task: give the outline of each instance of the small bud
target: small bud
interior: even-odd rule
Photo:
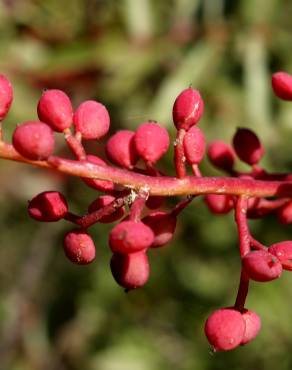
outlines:
[[[258,137],[252,130],[244,128],[239,128],[235,134],[233,140],[233,146],[236,153],[239,158],[244,162],[250,165],[253,165],[258,163],[262,157],[264,153],[264,149]]]
[[[0,121],[2,121],[6,116],[9,110],[12,103],[13,97],[13,91],[12,86],[10,82],[5,76],[0,74]]]
[[[292,241],[282,241],[284,242],[280,242],[272,244],[268,249],[269,253],[270,253],[278,258],[277,259],[281,262],[283,269],[290,271],[292,271]]]
[[[292,76],[285,72],[280,72],[277,72],[272,75],[272,87],[274,92],[276,96],[283,100],[291,101],[292,99]]]
[[[110,191],[114,190],[114,183],[110,181],[105,180],[101,180],[90,178],[82,178],[82,179],[86,184],[92,188],[97,189],[97,190],[107,192],[105,191]],[[107,166],[107,164],[100,158],[96,156],[92,155],[87,155],[86,160],[91,163],[94,164],[102,166]]]
[[[189,164],[199,164],[203,158],[205,151],[205,138],[203,133],[198,127],[194,126],[193,125],[186,133],[184,137],[183,144],[185,157]]]
[[[254,339],[258,334],[261,328],[261,320],[259,316],[254,312],[250,310],[244,309],[243,313],[242,314],[242,318],[244,319],[245,325],[245,330],[243,338],[240,344],[244,345],[248,343]]]
[[[48,158],[53,152],[54,148],[54,136],[53,132],[50,127],[46,124],[42,122],[38,121],[29,121],[24,123],[17,126],[13,134],[13,139],[12,139],[14,148],[23,156],[30,159],[35,160],[44,160]]]
[[[223,194],[209,194],[204,197],[204,200],[210,211],[215,214],[226,214],[231,211],[232,208],[233,210],[234,204],[232,196]]]
[[[93,241],[89,234],[84,230],[80,229],[76,229],[67,233],[64,238],[64,244],[63,242],[64,251],[69,260],[74,263],[81,265],[90,264],[95,258],[96,251],[95,250],[95,246]]]
[[[82,133],[82,138],[86,140],[99,139],[106,135],[109,129],[110,125],[110,119],[109,114],[105,106],[98,102],[92,100],[88,100],[80,104],[73,116],[73,122],[75,127],[75,131]]]
[[[277,210],[277,217],[280,223],[285,224],[283,225],[291,224],[292,222],[292,201],[289,201],[283,206]]]
[[[68,207],[67,202],[64,196],[60,192],[54,191],[46,191],[41,193],[36,196],[29,202],[28,209],[29,216],[39,221],[50,222],[57,221],[61,219],[65,216],[68,211]]]
[[[213,141],[208,145],[207,154],[209,159],[214,166],[220,169],[228,171],[232,170],[234,165],[235,159],[235,154],[233,148],[229,145],[225,143],[222,141]]]
[[[104,195],[102,196],[101,196],[96,199],[89,205],[88,210],[91,213],[99,210],[113,202],[116,198],[112,196],[108,195]],[[120,207],[115,211],[111,214],[101,217],[98,222],[103,223],[111,223],[118,220],[119,219],[124,215],[125,211],[125,207]]]
[[[72,119],[73,111],[70,99],[63,91],[54,89],[44,91],[39,101],[37,109],[39,119],[44,122],[48,124],[54,131],[61,132],[70,127],[72,123]]]
[[[175,125],[177,129],[182,129],[189,130],[189,128],[198,123],[203,113],[204,108],[204,104],[199,91],[192,88],[189,88],[182,91],[178,96],[175,101],[173,108],[173,120]]]

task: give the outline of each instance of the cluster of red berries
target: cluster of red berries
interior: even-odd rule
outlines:
[[[117,167],[111,166],[103,159],[94,154],[87,154],[82,141],[102,139],[109,132],[110,117],[105,105],[93,100],[82,102],[75,111],[68,96],[62,90],[48,90],[43,92],[37,107],[38,120],[29,121],[18,125],[13,134],[12,145],[0,140],[0,156],[37,165],[45,163],[50,167],[54,167],[60,158],[53,155],[55,143],[55,133],[63,133],[66,143],[79,164],[107,169],[109,178],[80,176],[84,183],[102,193],[88,207],[88,212],[81,216],[71,213],[64,195],[57,191],[46,191],[37,195],[29,202],[28,213],[35,221],[50,222],[64,219],[75,224],[74,229],[66,233],[63,244],[65,255],[74,263],[81,265],[91,263],[95,258],[95,246],[88,230],[93,224],[117,222],[109,234],[109,245],[112,255],[110,265],[113,277],[126,291],[143,286],[149,278],[149,264],[147,254],[150,249],[165,246],[174,235],[178,215],[194,198],[190,195],[178,202],[174,208],[167,211],[163,209],[166,194],[152,194],[151,184],[160,182],[164,179],[176,179],[180,183],[189,178],[187,165],[194,178],[204,180],[199,167],[206,150],[205,134],[196,126],[203,114],[204,104],[199,92],[191,87],[178,94],[173,107],[173,119],[177,132],[174,144],[174,161],[176,177],[170,178],[157,169],[156,164],[168,151],[170,144],[169,134],[163,126],[154,121],[143,122],[135,131],[121,130],[112,135],[105,144],[105,157]],[[209,210],[216,214],[224,214],[234,210],[238,231],[242,268],[238,294],[234,306],[217,310],[206,320],[205,333],[214,350],[227,351],[249,342],[256,336],[260,329],[260,317],[245,306],[249,280],[264,282],[279,278],[283,269],[292,271],[292,240],[276,243],[267,248],[251,236],[246,219],[262,217],[272,212],[276,212],[281,223],[287,224],[292,223],[292,201],[288,198],[269,199],[260,193],[252,197],[240,190],[241,180],[255,181],[260,180],[267,182],[276,180],[291,181],[291,175],[271,174],[258,165],[265,151],[257,135],[251,129],[239,128],[234,136],[232,146],[220,141],[211,142],[207,148],[207,155],[212,164],[238,180],[230,193],[222,191],[222,186],[204,197]],[[275,94],[285,100],[292,100],[292,76],[281,71],[273,75],[272,84]],[[13,99],[12,86],[5,76],[0,75],[0,122],[6,117]],[[131,172],[133,180],[142,175],[146,182],[138,189],[130,183],[124,184],[113,182],[118,167],[128,176]],[[236,157],[252,167],[246,174],[235,170]]]

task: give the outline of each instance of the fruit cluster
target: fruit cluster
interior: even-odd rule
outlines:
[[[74,110],[68,96],[62,90],[46,90],[40,97],[37,108],[38,119],[18,124],[13,134],[12,145],[3,141],[0,126],[0,157],[55,170],[79,177],[88,186],[102,193],[89,204],[87,213],[81,216],[70,212],[66,198],[59,191],[45,191],[35,196],[28,204],[28,213],[31,218],[43,222],[53,222],[64,219],[75,225],[64,237],[63,246],[66,257],[75,264],[84,265],[93,262],[95,258],[95,245],[88,229],[96,223],[115,223],[109,235],[109,245],[112,255],[110,266],[114,280],[127,291],[143,286],[148,280],[150,271],[147,253],[153,248],[160,248],[170,242],[174,234],[178,216],[183,209],[189,205],[195,196],[202,195],[210,211],[215,214],[225,214],[233,210],[238,231],[241,273],[237,297],[233,306],[219,309],[209,316],[205,325],[206,336],[215,351],[227,351],[250,342],[258,334],[261,324],[259,315],[244,307],[250,280],[265,282],[279,278],[283,270],[292,270],[292,241],[282,241],[266,247],[251,235],[248,225],[248,218],[260,218],[274,211],[282,225],[292,223],[292,175],[269,173],[258,164],[264,154],[263,144],[251,129],[239,128],[233,138],[232,146],[220,141],[211,142],[207,147],[203,133],[197,125],[204,111],[204,104],[199,91],[188,87],[178,95],[173,106],[173,121],[177,131],[174,143],[174,158],[175,176],[168,176],[157,169],[156,163],[168,152],[170,144],[169,132],[160,124],[155,121],[144,122],[135,131],[121,130],[113,134],[105,144],[105,156],[113,166],[97,155],[87,153],[83,144],[87,140],[99,140],[107,135],[110,125],[110,117],[105,105],[93,100],[84,101]],[[272,85],[275,94],[281,99],[292,100],[292,76],[282,72],[273,74]],[[0,75],[0,122],[5,119],[13,99],[12,87],[6,76]],[[63,133],[66,144],[76,159],[66,159],[54,155],[55,133]],[[199,166],[206,152],[213,165],[228,175],[223,177],[208,177],[202,176]],[[164,210],[166,196],[184,195],[172,209]],[[235,163],[237,158],[250,166],[250,171],[242,173],[236,170]]]

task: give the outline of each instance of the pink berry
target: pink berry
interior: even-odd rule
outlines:
[[[68,207],[67,202],[64,196],[60,192],[54,191],[46,191],[41,193],[36,196],[29,202],[28,206],[28,210],[29,216],[39,221],[50,222],[57,221],[61,219],[65,216],[68,211]]]
[[[89,234],[84,230],[80,229],[76,229],[67,233],[64,238],[64,244],[63,242],[64,251],[69,260],[74,263],[81,265],[90,264],[95,258],[96,251],[95,250],[95,246],[93,241]]]
[[[143,160],[147,162],[154,163],[158,161],[167,151],[169,147],[169,136],[167,130],[163,127],[156,123],[152,122],[147,122],[140,125],[136,131],[134,139],[136,151],[140,155]]]
[[[128,254],[113,254],[110,264],[112,274],[117,283],[123,287],[128,290],[135,289],[143,286],[148,280],[150,271],[148,259],[146,253],[142,251],[143,252],[139,252]]]
[[[73,109],[69,98],[63,91],[54,89],[44,91],[39,101],[37,109],[39,119],[44,122],[48,124],[54,131],[61,132],[70,127],[72,123]]]
[[[8,112],[12,103],[13,97],[13,91],[12,86],[10,82],[5,76],[0,74],[0,122],[4,119]]]
[[[185,156],[189,164],[199,164],[203,158],[205,151],[205,138],[203,133],[198,127],[194,126],[193,125],[187,132],[184,137],[183,144]]]
[[[106,135],[109,129],[110,125],[110,119],[109,114],[105,106],[98,102],[92,100],[88,100],[80,104],[73,116],[73,122],[75,127],[75,131],[81,132],[83,139],[90,140],[95,139],[99,139]]]
[[[168,243],[172,238],[175,231],[176,225],[176,216],[166,212],[162,211],[155,211],[144,217],[142,221],[151,228],[154,234],[154,240],[150,248],[155,248],[160,247]]]
[[[292,222],[292,201],[289,201],[283,206],[277,210],[277,217],[280,223],[285,224],[291,224]]]
[[[244,162],[250,165],[253,165],[258,163],[262,157],[264,153],[264,149],[260,141],[257,136],[252,130],[245,128],[239,128],[236,132],[233,139],[233,146],[236,153],[239,158]]]
[[[38,121],[29,121],[24,123],[17,126],[13,134],[13,145],[18,152],[23,156],[30,159],[35,160],[44,160],[48,158],[53,152],[54,148],[54,136],[53,132],[50,127],[46,124],[42,122]]]
[[[281,72],[277,72],[272,75],[272,87],[274,92],[276,96],[284,100],[292,101],[292,76],[289,74],[285,72],[279,71]]]
[[[101,180],[89,178],[82,178],[83,181],[89,186],[100,191],[105,191],[103,192],[115,190],[114,189],[114,183],[110,181],[105,180]],[[87,155],[86,160],[91,163],[94,164],[102,166],[107,166],[107,164],[100,158],[96,156],[92,155]]]
[[[215,214],[225,214],[229,212],[230,212],[232,208],[233,210],[234,204],[232,196],[223,194],[209,194],[204,197],[204,200],[210,211]]]
[[[222,169],[228,171],[232,170],[234,165],[235,159],[235,154],[233,148],[229,145],[223,142],[218,140],[219,141],[215,141],[211,142],[208,146],[207,153],[209,159],[214,166],[220,169]]]
[[[259,316],[254,312],[250,310],[244,309],[244,311],[242,314],[242,318],[244,319],[245,325],[245,330],[243,338],[240,344],[244,345],[248,343],[254,339],[258,334],[261,328],[261,320]]]
[[[99,210],[113,202],[116,198],[112,196],[108,195],[102,195],[96,199],[89,205],[88,210],[91,213]],[[100,223],[111,223],[118,220],[119,219],[124,215],[125,211],[125,207],[121,207],[111,214],[101,217],[99,220]]]
[[[248,253],[242,258],[242,262],[244,269],[248,275],[250,279],[261,282],[271,281],[280,277],[282,272],[282,266],[280,260],[272,254],[267,251],[261,250],[253,251]]]
[[[135,132],[128,130],[121,130],[116,133],[110,137],[106,144],[105,148],[107,157],[114,163],[120,166],[131,170],[136,163],[138,159],[138,155],[136,151],[134,140]]]
[[[204,104],[199,91],[192,88],[187,88],[180,93],[177,97],[174,104],[173,109],[173,120],[175,125],[177,129],[182,129],[189,130],[189,128],[198,123],[203,113],[204,108]]]
[[[292,241],[282,241],[284,242],[279,242],[271,245],[268,249],[269,253],[277,257],[277,258],[280,262],[282,265],[283,269],[287,270],[292,271]]]
[[[210,315],[205,324],[205,333],[209,342],[214,348],[215,351],[228,351],[233,349],[240,345],[243,339],[245,331],[245,321],[242,316],[240,312],[234,309],[230,308],[221,308]]]
[[[127,221],[123,221],[115,226],[111,231],[109,235],[109,244],[111,249],[113,253],[119,253],[124,254],[137,252],[149,248],[153,242],[154,238],[154,234],[150,227],[149,227],[142,222]]]

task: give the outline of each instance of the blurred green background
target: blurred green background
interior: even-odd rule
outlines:
[[[153,370],[280,369],[292,369],[292,354],[291,275],[285,272],[280,280],[267,284],[251,284],[247,306],[262,317],[262,330],[255,342],[231,352],[212,355],[203,332],[204,322],[209,313],[220,307],[231,305],[235,299],[240,269],[235,226],[232,215],[216,217],[208,212],[199,198],[181,215],[175,238],[169,246],[150,253],[152,275],[145,288],[127,294],[114,282],[109,269],[110,252],[107,247],[107,237],[110,226],[97,225],[91,229],[98,248],[96,262],[87,267],[74,266],[63,257],[62,235],[72,227],[65,222],[53,224],[40,224],[26,217],[26,202],[40,191],[58,189],[68,196],[71,210],[78,213],[85,212],[88,204],[97,194],[75,178],[70,179],[20,164],[0,161],[0,370]],[[1,0],[0,5],[0,71],[12,80],[15,93],[14,104],[5,123],[5,138],[9,141],[16,123],[36,118],[36,104],[43,88],[63,88],[71,97],[75,107],[84,99],[98,99],[110,109],[113,133],[117,128],[133,128],[149,118],[162,122],[174,137],[171,119],[171,108],[177,93],[191,84],[200,90],[205,101],[206,111],[200,125],[209,141],[215,138],[230,141],[237,126],[253,127],[266,146],[265,167],[272,171],[290,171],[292,166],[292,106],[273,97],[270,86],[270,74],[278,70],[292,71],[292,2],[281,0],[62,0]],[[292,239],[290,227],[281,227],[273,216],[250,222],[252,231],[257,238],[268,245],[279,240]],[[204,160],[202,168],[204,174],[221,175]],[[173,173],[171,152],[160,166]],[[103,144],[91,144],[91,152],[100,152]]]

